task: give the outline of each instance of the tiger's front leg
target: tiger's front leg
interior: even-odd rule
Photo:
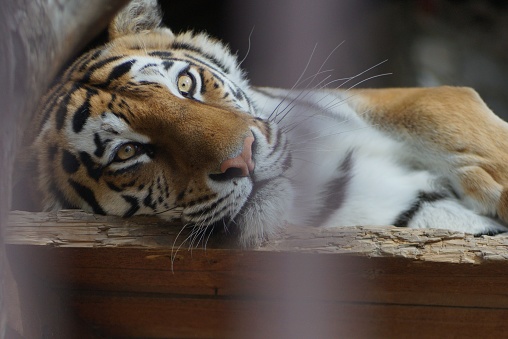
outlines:
[[[423,166],[447,178],[463,202],[477,213],[498,218],[508,224],[508,124],[494,114],[474,90],[466,88],[440,87],[430,88],[364,90],[353,91],[349,101],[355,110],[362,113],[361,117],[379,129],[408,146],[410,151]]]

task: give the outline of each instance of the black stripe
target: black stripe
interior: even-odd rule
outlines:
[[[172,61],[168,61],[166,60],[162,62],[162,64],[164,68],[166,71],[173,66],[174,62]]]
[[[50,145],[47,150],[47,154],[49,162],[52,162],[57,154],[58,154],[59,149],[58,145],[52,144],[54,145]]]
[[[195,200],[189,202],[185,207],[191,207],[197,204],[199,204],[214,198],[216,197],[216,194],[209,194],[211,195],[206,195],[199,198]]]
[[[94,155],[98,157],[102,157],[104,155],[105,149],[105,145],[108,145],[106,144],[112,140],[110,139],[108,139],[104,140],[104,143],[100,138],[100,137],[98,133],[94,133],[94,141],[96,148]]]
[[[291,168],[293,160],[292,155],[291,153],[288,153],[281,167],[283,172],[285,172],[290,168]]]
[[[158,65],[154,63],[149,63],[147,64],[146,64],[139,69],[138,72],[142,72],[147,68],[154,67]]]
[[[230,72],[229,68],[213,56],[209,54],[204,52],[199,48],[195,46],[192,46],[186,43],[174,42],[171,47],[171,48],[176,49],[186,50],[198,53],[202,56],[211,61],[221,69],[224,73],[228,73]],[[191,56],[185,55],[187,56],[192,58]]]
[[[122,194],[122,198],[131,205],[130,209],[122,216],[125,217],[129,217],[135,214],[139,209],[140,208],[139,203],[137,198],[133,196],[123,195]]]
[[[193,57],[189,55],[186,59],[180,58],[172,58],[171,61],[182,61],[189,64],[191,66],[200,67],[205,66],[215,79],[219,81],[223,86],[225,81],[221,78],[225,76],[224,75],[219,73],[221,72],[221,71],[215,67],[197,58]],[[187,59],[190,59],[191,59],[199,63],[199,64],[193,62]]]
[[[116,100],[116,95],[115,93],[111,93],[111,98],[109,102],[108,103],[108,110],[112,111],[113,109],[113,105]],[[105,113],[101,113],[104,115],[105,115]]]
[[[76,62],[82,62],[79,66],[79,71],[82,72],[88,67],[89,63],[94,61],[102,54],[103,50],[101,49],[95,51],[91,51],[91,54],[87,55],[88,59],[85,58],[85,60],[79,60]]]
[[[77,172],[80,166],[80,163],[75,155],[66,150],[63,150],[62,159],[62,166],[66,173],[71,174]]]
[[[428,202],[434,202],[445,198],[446,196],[440,193],[434,192],[420,192],[417,197],[415,201],[410,208],[400,214],[396,219],[393,224],[394,226],[401,227],[407,227],[412,218],[413,218],[420,209],[423,203]]]
[[[96,84],[95,86],[101,88],[107,88],[111,83],[112,82],[118,79],[130,71],[136,60],[132,59],[114,67],[104,82],[100,84]]]
[[[39,126],[38,124],[37,129],[39,132],[42,128],[42,127],[46,122],[49,118],[51,113],[55,111],[58,107],[56,103],[62,96],[61,90],[64,86],[64,84],[60,84],[58,88],[50,94],[50,96],[44,101],[41,114],[42,118],[40,121]]]
[[[273,156],[274,153],[278,150],[279,150],[280,144],[282,137],[282,131],[279,129],[278,128],[276,135],[275,143],[271,146],[271,150],[270,151],[267,155],[266,157],[268,158]],[[271,137],[271,132],[269,136],[266,136],[268,144],[272,142]]]
[[[182,191],[177,195],[176,200],[179,201],[180,201],[184,198],[185,194],[185,190]]]
[[[64,124],[67,113],[67,107],[70,100],[70,98],[73,92],[69,92],[60,103],[58,107],[58,109],[55,116],[56,120],[56,124],[57,130],[61,130]]]
[[[81,132],[87,120],[90,115],[90,106],[91,108],[90,100],[93,95],[97,95],[98,91],[92,88],[87,88],[86,97],[83,103],[75,112],[73,116],[73,132],[77,133]]]
[[[159,83],[155,82],[142,80],[142,81],[137,82],[139,83],[130,82],[129,85],[136,86],[142,85],[146,86],[150,86],[158,88],[162,88],[162,87]],[[158,74],[162,76],[160,73]]]
[[[135,179],[131,181],[126,183],[122,183],[121,186],[121,187],[125,189],[126,188],[134,186],[137,182],[137,180]]]
[[[88,55],[85,54],[73,63],[72,66],[67,69],[63,75],[56,77],[53,81],[51,90],[49,95],[44,99],[42,114],[43,118],[41,121],[41,125],[37,127],[39,130],[49,117],[50,112],[52,112],[58,99],[67,91],[62,91],[68,84],[69,78],[69,74],[72,74],[81,62],[86,63]]]
[[[342,206],[345,200],[348,187],[352,176],[351,172],[353,164],[353,151],[349,151],[337,170],[341,175],[328,183],[325,190],[321,195],[321,199],[322,203],[321,207],[315,215],[310,221],[312,226],[322,226],[332,215],[335,212]]]
[[[199,68],[199,74],[201,81],[201,85],[200,94],[203,95],[206,93],[206,88],[204,76],[204,70],[203,68]]]
[[[132,165],[116,170],[108,170],[107,173],[109,175],[118,175],[123,174],[127,172],[134,171],[140,167],[143,164],[138,162]]]
[[[207,216],[209,213],[214,211],[223,201],[231,196],[232,192],[230,192],[230,193],[223,197],[217,200],[213,203],[210,205],[206,206],[205,205],[203,209],[193,212],[184,214],[186,215],[184,216],[190,217]],[[212,217],[218,215],[228,207],[227,204],[226,205],[222,207],[219,211],[216,211]]]
[[[201,219],[202,222],[210,222],[218,216],[222,215],[224,211],[228,209],[228,205],[226,204],[223,206],[218,210],[216,210],[216,205],[212,208],[207,208],[200,211],[194,213],[184,214],[185,217],[191,220],[194,219]],[[210,225],[206,225],[204,226],[208,226]]]
[[[71,179],[68,180],[69,183],[75,191],[92,209],[94,213],[99,214],[106,214],[97,201],[93,192],[91,189],[76,182]]]
[[[122,192],[123,190],[123,189],[117,186],[113,183],[108,181],[106,181],[107,186],[112,190],[116,192]]]
[[[40,125],[36,127],[40,129],[48,119],[50,112],[52,112],[55,105],[56,100],[62,95],[62,91],[67,85],[71,77],[79,66],[79,71],[81,71],[88,66],[89,62],[95,60],[102,52],[102,50],[98,50],[93,52],[92,54],[84,54],[78,59],[65,71],[63,75],[54,79],[52,83],[52,90],[50,96],[44,101],[43,110],[42,114],[43,118],[40,122]]]
[[[58,111],[57,111],[55,116],[56,120],[56,124],[57,130],[61,130],[64,124],[67,115],[68,107],[67,107],[70,101],[71,97],[75,92],[81,88],[81,86],[75,83],[74,83],[64,97],[57,106],[58,106]]]
[[[156,205],[153,201],[152,195],[153,193],[152,187],[149,187],[147,195],[144,199],[143,202],[144,205],[151,208],[155,210]]]
[[[234,89],[230,86],[228,86],[231,92],[232,92],[236,99],[238,99],[240,101],[244,99],[244,95],[240,88]]]
[[[165,180],[164,189],[164,194],[166,198],[169,198],[170,194],[169,190],[169,186]]]
[[[170,59],[173,55],[174,54],[168,51],[154,51],[147,54],[150,56],[162,58],[164,59],[165,58]]]
[[[91,66],[80,80],[80,82],[85,83],[89,83],[91,77],[96,70],[103,67],[108,64],[117,60],[121,59],[123,56],[114,56],[100,61],[96,63]]]
[[[111,113],[115,115],[117,118],[122,119],[129,125],[131,125],[130,121],[129,120],[123,113],[119,112],[117,112],[111,111]],[[130,108],[127,108],[127,110],[132,116],[132,111],[131,113]],[[117,134],[119,133],[114,133]]]
[[[213,65],[204,61],[204,60],[200,59],[188,54],[185,54],[185,57],[199,63],[199,65],[194,63],[189,62],[189,60],[179,59],[175,58],[172,60],[179,60],[187,62],[197,67],[205,66],[213,75],[217,77],[217,72],[220,73],[224,74],[224,73],[228,74],[227,70],[220,67],[220,65],[215,65],[216,67]]]
[[[79,154],[81,162],[83,163],[87,170],[88,175],[96,181],[98,181],[101,176],[103,171],[103,167],[93,161],[92,157],[86,152],[83,151],[79,153]]]
[[[264,129],[266,132],[265,136],[267,140],[267,141],[270,145],[272,143],[273,133],[271,126],[264,120],[260,118],[256,118],[256,119],[264,124]],[[278,129],[277,133],[277,137],[280,137],[280,135],[278,135],[283,133],[281,131],[280,133]]]

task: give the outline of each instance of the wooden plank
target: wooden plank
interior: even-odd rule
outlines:
[[[416,262],[406,258],[373,258],[323,254],[272,253],[254,251],[198,250],[181,256],[181,261],[172,268],[170,260],[170,251],[113,248],[79,249],[8,245],[8,254],[12,261],[23,267],[32,266],[31,273],[43,281],[46,286],[54,288],[130,293],[152,293],[230,297],[245,296],[263,298],[275,298],[303,294],[312,299],[342,302],[363,302],[409,304],[464,307],[487,307],[508,308],[508,264],[486,264],[482,265]]]
[[[97,216],[78,211],[62,211],[58,213],[12,213],[7,230],[7,254],[16,271],[17,280],[33,283],[41,293],[55,299],[55,314],[74,314],[68,334],[83,325],[100,336],[139,337],[155,338],[166,337],[273,337],[282,338],[305,337],[455,337],[480,337],[484,334],[499,336],[507,330],[504,320],[508,312],[508,283],[507,236],[480,237],[440,230],[411,230],[386,227],[356,227],[327,230],[296,228],[256,248],[242,249],[220,238],[209,241],[207,248],[180,246],[187,233],[179,224],[168,224],[154,218],[121,218]]]
[[[238,299],[185,298],[157,296],[133,296],[125,295],[105,296],[91,293],[75,295],[73,302],[81,318],[103,330],[106,336],[126,337],[161,338],[327,338],[458,338],[504,337],[508,328],[506,322],[508,309],[477,308],[429,307],[417,305],[342,303],[294,300]]]
[[[508,235],[474,237],[474,235],[439,229],[410,229],[391,227],[362,226],[352,227],[340,227],[332,229],[310,228],[300,228],[290,225],[282,235],[261,245],[255,250],[273,252],[326,253],[345,253],[373,257],[403,257],[421,261],[477,264],[494,261],[508,261]],[[6,233],[6,243],[13,244],[49,245],[57,247],[123,247],[127,246],[143,248],[180,249],[187,249],[190,245],[186,241],[192,229],[183,229],[180,223],[169,223],[153,217],[139,217],[126,219],[117,217],[93,215],[77,210],[63,210],[56,213],[11,212]],[[206,244],[207,248],[237,248],[234,239],[219,236],[211,238]],[[205,244],[199,242],[195,246],[202,248]]]

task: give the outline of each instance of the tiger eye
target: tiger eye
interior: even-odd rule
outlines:
[[[182,74],[178,79],[178,89],[182,95],[187,95],[191,90],[193,86],[193,81],[192,77],[187,74]]]
[[[131,158],[136,154],[137,146],[131,143],[130,143],[122,145],[117,151],[116,156],[119,160],[126,160]]]

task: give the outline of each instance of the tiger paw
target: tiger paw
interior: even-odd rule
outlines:
[[[506,171],[492,171],[492,166],[484,166],[472,165],[460,167],[454,170],[455,175],[458,180],[458,185],[454,185],[456,189],[461,196],[464,203],[471,209],[479,214],[498,218],[508,225],[508,167]]]

